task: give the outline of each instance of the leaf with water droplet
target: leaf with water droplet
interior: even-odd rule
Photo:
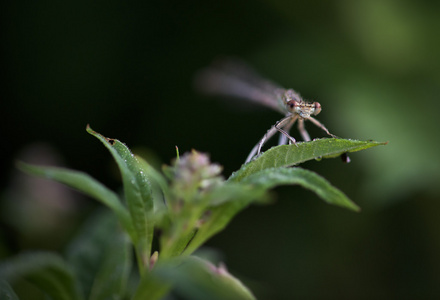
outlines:
[[[228,180],[235,181],[239,181],[248,176],[259,171],[270,168],[287,167],[295,165],[309,160],[316,159],[320,157],[325,158],[332,158],[337,157],[344,153],[354,152],[381,145],[387,144],[386,142],[364,141],[345,139],[324,138],[308,142],[300,142],[295,145],[285,145],[274,147],[268,150],[254,160],[244,165],[237,172],[233,173]]]
[[[87,131],[92,135],[99,139],[109,150],[116,162],[122,175],[125,198],[137,233],[137,240],[133,241],[135,245],[146,258],[150,256],[154,225],[152,216],[154,208],[151,187],[145,174],[141,173],[142,167],[138,160],[133,155],[127,146],[118,140],[107,138],[96,132],[87,125]]]

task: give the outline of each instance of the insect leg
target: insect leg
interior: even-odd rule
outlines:
[[[294,138],[290,136],[287,132],[282,129],[287,124],[293,120],[294,123],[294,120],[299,116],[295,115],[288,115],[288,116],[284,118],[271,127],[256,146],[252,149],[245,162],[247,163],[247,162],[251,161],[254,156],[260,154],[262,146],[266,143],[266,141],[273,137],[277,132],[280,132],[286,136],[290,141],[294,143],[296,142]]]
[[[306,129],[305,130],[304,122],[304,118],[303,120],[302,118],[298,120],[298,129],[304,141],[311,141],[311,139]]]
[[[319,121],[312,117],[309,117],[308,120],[309,120],[317,126],[326,132],[326,133],[334,138],[338,138],[338,137],[330,133],[326,127],[321,123]]]
[[[295,122],[297,118],[297,117],[293,118],[292,118],[289,123],[285,125],[283,129],[284,131],[284,133],[279,130],[281,134],[280,134],[279,138],[278,145],[283,145],[287,144],[287,140],[290,135],[289,133],[291,128]],[[290,137],[289,139],[289,145],[291,142]]]

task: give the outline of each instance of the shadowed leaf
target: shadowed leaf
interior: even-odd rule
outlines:
[[[175,259],[157,266],[153,272],[154,275],[166,282],[170,283],[179,295],[183,295],[186,299],[203,300],[207,299],[216,300],[229,299],[246,300],[255,299],[254,295],[236,278],[229,273],[224,265],[217,267],[205,260],[194,256],[189,256]]]
[[[114,211],[125,230],[131,235],[135,234],[129,213],[120,201],[118,195],[87,174],[82,172],[63,168],[51,167],[44,167],[29,165],[21,162],[17,164],[21,170],[30,174],[53,180],[67,185],[78,190],[91,197],[99,201]]]
[[[300,168],[295,167],[293,168],[282,168],[266,169],[244,178],[241,182],[251,184],[268,189],[281,185],[297,184],[314,192],[326,202],[330,204],[341,206],[358,212],[360,208],[338,189],[333,186],[324,178],[314,172]]]
[[[0,280],[0,299],[5,300],[19,300],[18,296],[15,293],[11,287],[6,281],[2,280]]]
[[[11,282],[18,279],[25,279],[32,283],[53,299],[68,300],[73,300],[80,299],[78,295],[73,276],[71,271],[62,258],[56,254],[43,252],[34,252],[32,253],[26,253],[18,255],[4,262],[0,266],[0,278],[3,278]]]
[[[114,216],[107,211],[101,211],[92,215],[83,226],[79,233],[69,245],[67,253],[67,258],[80,284],[81,290],[85,299],[93,300],[108,299],[122,299],[124,294],[132,262],[131,251],[131,245],[125,233],[121,231]]]

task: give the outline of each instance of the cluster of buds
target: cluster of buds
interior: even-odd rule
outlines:
[[[192,202],[197,201],[204,192],[208,191],[222,183],[224,179],[221,175],[222,165],[211,163],[209,155],[192,150],[173,161],[172,166],[165,169],[165,171],[172,182],[172,187],[174,194],[179,200],[183,200],[185,202]]]

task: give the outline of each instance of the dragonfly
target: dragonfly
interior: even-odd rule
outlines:
[[[297,122],[297,127],[301,136],[304,141],[312,141],[305,127],[304,122],[309,121],[321,129],[328,135],[334,138],[339,138],[334,135],[319,121],[313,117],[321,113],[322,107],[319,102],[311,102],[304,100],[294,89],[284,89],[271,81],[264,78],[244,63],[238,60],[226,59],[215,62],[209,67],[200,71],[197,75],[195,81],[196,89],[205,94],[239,98],[274,109],[285,116],[278,121],[270,128],[259,142],[254,147],[249,154],[245,162],[246,163],[259,156],[262,148],[267,141],[273,137],[276,133],[280,133],[278,145],[293,144],[297,146],[296,141],[289,133],[293,125]],[[347,155],[346,163],[349,160]]]

